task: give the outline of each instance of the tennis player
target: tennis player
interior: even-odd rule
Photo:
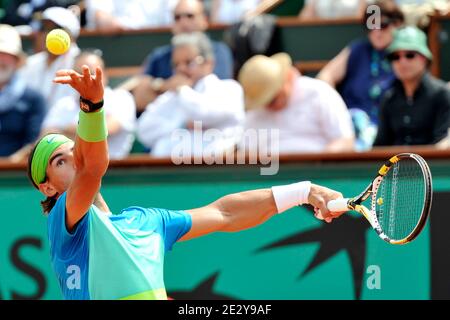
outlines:
[[[228,195],[202,208],[180,211],[153,208],[131,207],[124,209],[119,215],[112,215],[99,193],[102,179],[108,167],[107,131],[103,107],[103,95],[102,72],[98,67],[93,74],[86,65],[80,74],[72,70],[59,70],[53,82],[69,85],[81,94],[79,120],[75,142],[60,134],[48,134],[38,141],[29,157],[28,174],[34,186],[48,198],[42,202],[43,210],[48,216],[48,233],[52,264],[65,299],[167,299],[163,276],[164,253],[171,248],[176,241],[190,239],[214,232],[234,232],[253,227],[294,206],[310,203],[316,208],[316,217],[330,222],[343,212],[329,212],[325,205],[328,201],[342,197],[340,193],[305,181],[292,184]]]

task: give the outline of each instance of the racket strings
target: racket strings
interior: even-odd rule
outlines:
[[[377,218],[381,229],[391,240],[399,240],[407,238],[413,231],[416,227],[421,217],[424,205],[426,186],[425,180],[420,165],[413,159],[409,158],[405,158],[393,165],[384,178],[376,194],[375,205]]]
[[[398,183],[397,185],[398,179],[399,164],[398,162],[394,165],[393,170],[393,174],[391,188],[391,203],[397,203],[397,197]],[[395,231],[395,220],[396,222],[395,215],[396,211],[394,206],[391,205],[389,208],[389,225],[388,229],[389,234],[393,234]]]

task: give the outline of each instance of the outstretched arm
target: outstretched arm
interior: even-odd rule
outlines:
[[[338,217],[344,212],[329,212],[326,206],[327,202],[334,199],[341,198],[342,194],[324,187],[306,182],[267,189],[254,190],[228,195],[204,207],[187,211],[192,216],[192,226],[190,231],[183,236],[180,240],[187,240],[214,232],[234,232],[254,227],[266,221],[273,216],[286,210],[294,206],[308,203],[314,206],[317,218],[329,222]]]
[[[107,141],[106,138],[106,125],[104,117],[104,111],[101,109],[91,113],[86,113],[80,110],[80,116],[73,154],[76,171],[75,176],[67,191],[66,210],[66,227],[71,231],[76,224],[86,213],[94,201],[97,194],[100,188],[101,180],[107,169],[109,162]],[[84,98],[94,103],[102,102],[104,91],[102,81],[102,72],[99,67],[92,76],[87,66],[83,66],[81,75],[73,70],[62,70],[58,71],[54,82],[61,84],[68,84],[77,91]]]

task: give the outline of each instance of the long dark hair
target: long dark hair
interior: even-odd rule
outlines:
[[[48,215],[56,203],[57,199],[57,194],[53,195],[55,196],[49,197],[48,197],[44,200],[40,202],[44,215]],[[37,141],[29,155],[28,160],[27,171],[27,175],[30,181],[33,186],[34,187],[39,190],[39,188],[37,184],[33,181],[31,171],[32,160],[38,144],[40,140],[38,141]]]

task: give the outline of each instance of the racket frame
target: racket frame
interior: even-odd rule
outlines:
[[[392,157],[379,169],[378,174],[369,186],[359,195],[347,201],[347,208],[355,211],[363,215],[368,221],[381,239],[391,244],[402,245],[410,242],[418,236],[424,227],[431,210],[432,196],[432,179],[430,170],[425,160],[419,155],[411,153],[402,153]],[[384,178],[389,171],[396,163],[405,158],[412,158],[420,165],[425,182],[424,206],[418,222],[415,227],[409,235],[402,239],[390,239],[383,231],[376,216],[377,192]],[[361,204],[371,196],[371,208],[369,209]]]

